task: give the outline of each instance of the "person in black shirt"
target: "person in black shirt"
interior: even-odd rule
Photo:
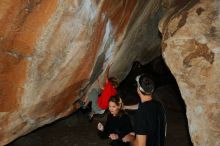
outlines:
[[[137,76],[136,80],[138,85],[137,90],[141,100],[141,102],[139,105],[134,124],[135,124],[135,130],[136,137],[129,134],[127,135],[122,139],[124,142],[131,141],[133,142],[135,146],[163,146],[165,145],[166,125],[166,116],[165,111],[161,103],[160,102],[153,99],[152,96],[154,89],[154,82],[144,74]]]
[[[130,119],[123,109],[123,104],[121,98],[118,96],[112,96],[109,100],[109,109],[110,113],[107,118],[107,120],[104,127],[101,123],[98,123],[97,129],[101,132],[102,136],[109,137],[111,140],[111,145],[114,146],[130,146],[130,142],[123,142],[122,139],[124,136],[132,132],[133,131]]]

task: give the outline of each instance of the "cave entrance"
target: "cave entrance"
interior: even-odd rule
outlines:
[[[138,62],[134,62],[130,72],[127,76],[122,82],[119,89],[126,92],[123,93],[124,97],[123,101],[125,104],[130,105],[134,104],[138,102],[138,96],[136,91],[135,78],[138,75],[144,73],[148,74],[150,78],[154,79],[156,88],[155,89],[154,98],[162,102],[166,110],[167,116],[167,135],[166,139],[167,143],[167,146],[192,146],[191,137],[190,139],[188,124],[186,114],[186,107],[184,102],[182,98],[176,81],[174,77],[164,62],[164,61],[161,55],[153,60],[149,63],[144,65],[139,64],[138,68]]]

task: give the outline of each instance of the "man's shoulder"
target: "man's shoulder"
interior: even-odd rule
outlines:
[[[157,106],[162,107],[163,105],[160,101],[153,99],[152,101],[152,105],[153,104]]]
[[[141,103],[141,107],[146,108],[157,105],[161,105],[162,104],[158,101],[153,99],[152,100]]]

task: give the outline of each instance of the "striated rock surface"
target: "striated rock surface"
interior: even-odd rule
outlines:
[[[220,1],[216,0],[202,0],[198,1],[193,1],[189,3],[183,8],[173,13],[175,11],[171,11],[160,21],[160,27],[163,37],[162,47],[163,53],[162,53],[165,60],[171,71],[175,77],[179,86],[181,93],[187,107],[187,113],[190,135],[195,146],[216,146],[220,145],[220,92],[220,39]]]
[[[158,30],[157,25],[163,12],[160,6],[160,0],[141,1],[135,0],[64,0],[0,0],[0,112],[0,145],[4,145],[25,134],[39,127],[52,122],[73,112],[75,108],[72,103],[78,99],[80,93],[85,94],[94,83],[98,76],[102,77],[102,73],[110,62],[114,62],[110,74],[122,79],[129,70],[131,62],[138,59],[144,64],[160,54],[159,44],[161,40],[158,34]]]

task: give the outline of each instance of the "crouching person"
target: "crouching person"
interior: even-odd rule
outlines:
[[[111,139],[111,143],[109,143],[113,146],[130,146],[130,142],[123,142],[122,140],[124,137],[126,135],[132,132],[133,132],[133,130],[129,116],[127,114],[123,109],[123,104],[121,99],[117,94],[116,96],[112,96],[109,100],[109,109],[110,113],[107,118],[107,120],[104,126],[100,123],[98,123],[97,128],[101,134],[101,135],[105,137],[109,137]]]

